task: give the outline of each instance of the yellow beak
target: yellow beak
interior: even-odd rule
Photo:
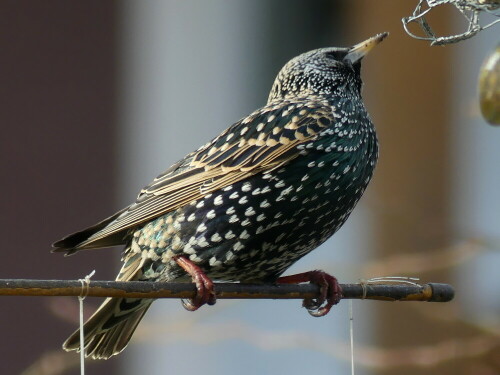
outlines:
[[[348,53],[343,60],[349,60],[352,64],[356,62],[363,58],[366,54],[387,37],[389,35],[388,31],[383,33],[379,34],[368,39],[362,42],[357,44],[350,49]]]

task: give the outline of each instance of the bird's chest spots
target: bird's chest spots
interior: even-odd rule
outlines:
[[[216,279],[237,280],[259,280],[279,275],[298,259],[318,246],[333,234],[345,221],[361,196],[369,178],[365,178],[368,163],[359,161],[350,150],[337,151],[325,150],[325,146],[317,143],[314,150],[310,145],[306,155],[273,171],[256,175],[228,186],[193,202],[148,224],[135,234],[143,253],[152,260],[151,270],[159,274],[167,267],[170,275],[176,267],[171,257],[177,254],[182,255],[199,265],[210,275]]]

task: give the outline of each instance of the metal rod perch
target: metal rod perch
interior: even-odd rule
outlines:
[[[44,280],[22,279],[0,279],[0,295],[9,296],[79,296],[83,294],[94,297],[123,297],[146,298],[191,298],[195,296],[196,286],[190,283],[172,283],[131,281],[127,282],[107,281],[97,281],[91,280],[83,290],[81,280]],[[454,290],[451,285],[438,283],[419,284],[409,283],[396,284],[388,283],[384,284],[376,283],[362,283],[358,284],[341,284],[344,299],[363,299],[393,301],[413,301],[446,302],[451,301],[454,296]],[[311,284],[251,284],[229,283],[215,283],[215,292],[218,299],[295,299],[314,298],[319,295],[319,286]]]

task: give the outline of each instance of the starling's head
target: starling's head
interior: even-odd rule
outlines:
[[[359,94],[362,84],[360,76],[361,60],[371,49],[386,37],[389,33],[381,33],[351,47],[345,48],[330,47],[313,50],[300,55],[289,61],[280,71],[273,85],[268,101],[290,97],[313,95],[338,95]]]

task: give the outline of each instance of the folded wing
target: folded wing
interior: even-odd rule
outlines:
[[[236,123],[210,142],[177,163],[142,190],[134,204],[98,224],[83,231],[73,234],[54,244],[55,251],[65,251],[69,254],[81,249],[90,249],[123,243],[129,230],[159,216],[183,206],[208,194],[258,173],[269,171],[289,162],[301,154],[300,144],[307,143],[316,138],[321,131],[331,126],[334,121],[331,107],[321,101],[314,102],[309,99],[306,103],[296,100],[285,101],[276,105],[270,104]]]

